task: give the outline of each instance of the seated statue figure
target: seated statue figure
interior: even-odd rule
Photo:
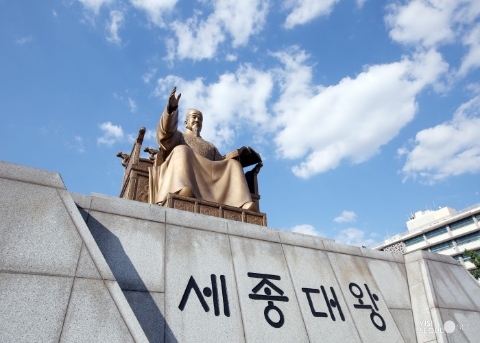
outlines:
[[[170,93],[168,103],[159,121],[156,134],[159,147],[157,159],[161,161],[150,168],[150,198],[149,202],[162,205],[168,193],[174,193],[183,196],[192,197],[230,206],[239,207],[250,210],[258,211],[257,203],[253,203],[241,165],[238,161],[221,155],[213,144],[204,140],[200,135],[203,121],[203,116],[201,112],[195,109],[188,109],[185,122],[186,128],[184,133],[178,130],[178,105],[181,95],[175,96],[176,86]]]

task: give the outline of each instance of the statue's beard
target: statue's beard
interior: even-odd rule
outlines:
[[[196,135],[194,136],[200,137],[200,132],[201,130],[199,126],[197,125],[199,124],[194,124],[192,127],[192,132]]]

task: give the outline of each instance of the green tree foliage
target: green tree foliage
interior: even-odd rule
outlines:
[[[480,279],[480,254],[477,252],[469,250],[465,250],[463,254],[470,257],[470,259],[469,261],[474,264],[477,268],[473,270],[470,271],[470,272],[474,277],[476,279]]]

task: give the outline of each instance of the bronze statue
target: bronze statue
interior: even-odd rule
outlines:
[[[181,95],[175,96],[176,87],[174,87],[170,94],[167,106],[163,112],[157,127],[157,139],[159,150],[154,166],[149,169],[150,174],[149,181],[149,202],[162,205],[168,193],[175,193],[180,195],[251,210],[258,211],[257,204],[253,202],[250,193],[240,162],[235,159],[242,150],[237,150],[223,157],[213,144],[204,140],[200,135],[203,121],[203,114],[197,109],[188,109],[185,122],[186,128],[184,133],[178,130],[178,105]],[[242,148],[254,153],[250,148]]]

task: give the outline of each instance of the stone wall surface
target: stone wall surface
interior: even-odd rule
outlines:
[[[278,342],[478,342],[480,317],[480,286],[453,258],[422,251],[401,255],[344,245],[325,239],[171,209],[94,193],[89,196],[67,192],[59,174],[0,162],[0,342]]]

